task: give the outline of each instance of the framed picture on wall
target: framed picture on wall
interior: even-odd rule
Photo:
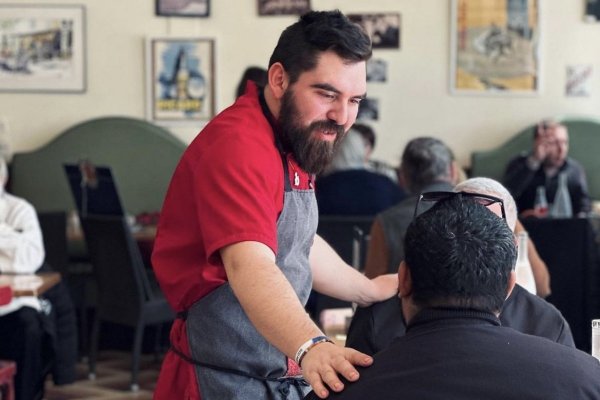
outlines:
[[[310,4],[310,0],[258,0],[258,14],[262,16],[271,15],[301,15],[311,10]]]
[[[195,17],[208,17],[210,8],[210,0],[156,0],[156,15],[161,16]]]
[[[586,0],[585,17],[585,21],[588,22],[596,22],[600,21],[600,1],[598,0]]]
[[[23,92],[84,92],[86,88],[85,53],[85,8],[81,5],[0,5],[0,91]]]
[[[203,38],[149,38],[146,42],[147,66],[147,118],[158,123],[187,123],[210,119],[214,116],[215,102],[215,95],[214,40]]]
[[[371,38],[373,49],[396,49],[400,48],[400,13],[375,13],[373,14],[349,14],[348,18],[352,21],[359,24]]]
[[[452,94],[521,95],[534,95],[540,92],[540,68],[539,45],[540,35],[539,12],[539,0],[452,0],[451,25],[451,45],[450,90]]]

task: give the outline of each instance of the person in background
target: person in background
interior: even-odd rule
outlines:
[[[516,235],[520,232],[526,231],[518,219],[518,214],[515,201],[507,189],[501,183],[489,178],[479,177],[466,180],[459,183],[455,186],[454,191],[460,191],[482,193],[498,197],[502,199],[507,213],[507,222]],[[531,267],[535,283],[536,294],[543,298],[547,297],[551,292],[550,285],[550,275],[546,265],[539,255],[533,241],[528,237],[528,257]],[[517,282],[525,287],[525,282]]]
[[[404,257],[402,242],[408,225],[412,221],[418,196],[422,191],[445,191],[452,190],[456,177],[457,171],[452,152],[441,140],[431,137],[420,137],[411,140],[406,146],[402,154],[399,172],[400,184],[409,191],[410,195],[390,208],[380,213],[376,216],[370,232],[370,236],[365,265],[365,276],[372,278],[387,273],[395,273]]]
[[[569,134],[566,126],[554,121],[547,120],[539,123],[534,131],[533,146],[531,151],[513,158],[506,167],[503,182],[514,197],[522,217],[532,216],[543,217],[534,208],[537,187],[545,187],[547,197],[550,202],[554,199],[558,185],[558,175],[563,172],[567,174],[567,179],[574,215],[583,215],[591,212],[591,202],[589,197],[587,180],[585,172],[581,164],[568,156],[569,142]]]
[[[438,195],[428,198],[438,202],[415,219],[408,228],[405,239],[406,257],[399,269],[399,294],[403,315],[407,322],[406,334],[396,340],[386,349],[376,354],[372,367],[360,371],[361,379],[348,385],[343,392],[331,394],[330,399],[430,399],[493,400],[537,398],[551,400],[575,399],[588,400],[600,398],[600,362],[582,351],[535,336],[522,333],[501,324],[498,315],[515,284],[514,269],[517,253],[513,232],[505,221],[487,209],[481,202],[494,208],[501,205],[483,195],[476,196],[469,194],[449,192],[444,198]],[[310,394],[307,399],[316,399]]]
[[[65,286],[59,282],[57,287],[51,289],[41,298],[34,296],[14,297],[10,303],[0,307],[0,358],[16,361],[17,371],[14,381],[16,400],[35,400],[43,398],[45,377],[55,363],[61,369],[52,369],[55,383],[62,384],[74,382],[77,345],[75,311]],[[45,253],[42,234],[36,212],[33,206],[25,200],[6,192],[5,187],[8,177],[8,170],[4,159],[0,159],[0,274],[31,274],[41,270],[44,261]]]
[[[366,96],[366,61],[373,54],[368,36],[339,11],[308,12],[283,31],[269,61],[267,86],[261,91],[252,81],[243,95],[206,125],[185,151],[173,175],[162,209],[151,261],[158,280],[170,304],[178,313],[171,330],[171,347],[164,360],[154,394],[155,399],[299,399],[309,390],[307,382],[321,398],[345,388],[338,374],[351,381],[360,379],[354,365],[367,366],[372,360],[368,355],[334,344],[310,318],[304,308],[312,287],[326,295],[365,305],[392,297],[397,293],[397,278],[392,274],[370,280],[344,262],[316,232],[318,215],[313,186],[314,178],[331,159],[337,145],[355,121],[360,101]]]
[[[352,127],[340,144],[330,165],[330,172],[326,175],[318,177],[315,190],[320,215],[373,215],[397,203],[404,197],[404,193],[396,183],[384,175],[373,171],[368,168],[368,159],[370,151],[370,147],[359,132]]]
[[[251,66],[246,68],[240,80],[236,89],[236,99],[243,95],[245,92],[248,81],[254,82],[259,88],[263,88],[267,83],[267,70],[261,67],[255,66]]]
[[[398,170],[385,162],[373,159],[372,154],[375,148],[376,142],[376,136],[374,130],[369,126],[363,123],[357,123],[352,126],[352,130],[357,131],[362,137],[365,143],[366,149],[367,168],[375,172],[381,173],[397,183],[398,179]]]
[[[544,337],[567,346],[575,347],[574,341],[571,330],[567,322],[558,309],[551,304],[517,284],[504,304],[499,317],[503,326],[507,326],[524,333]],[[406,327],[398,299],[394,298],[365,308],[357,308],[349,329],[346,344],[368,354],[373,354],[388,347],[394,339],[404,335]],[[517,209],[514,201],[506,189],[497,181],[487,178],[472,178],[457,185],[452,191],[488,195],[502,199],[507,225],[516,232],[517,216]],[[493,211],[501,216],[501,210],[496,207]],[[426,210],[426,205],[420,205],[419,211]]]

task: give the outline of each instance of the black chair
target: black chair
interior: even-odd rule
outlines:
[[[361,272],[364,267],[367,245],[369,238],[369,233],[375,216],[320,215],[317,232],[341,257],[346,262]],[[321,312],[325,309],[351,307],[351,303],[339,300],[313,291],[311,297],[307,306],[307,310],[314,320],[318,322]]]
[[[95,378],[95,371],[100,325],[102,321],[110,322],[135,328],[132,358],[131,391],[137,391],[139,387],[137,382],[143,335],[145,327],[149,325],[159,325],[172,322],[174,318],[174,313],[165,299],[152,275],[145,269],[139,249],[124,218],[117,216],[89,216],[80,218],[98,287],[96,314],[93,326],[89,362],[90,378]]]
[[[45,252],[45,259],[44,263],[49,265],[55,271],[60,272],[62,277],[66,279],[68,272],[68,247],[66,233],[66,213],[63,211],[57,211],[53,212],[38,212],[38,219],[43,236],[43,240]]]
[[[374,216],[356,216],[334,215],[320,215],[317,233],[330,244],[337,253],[348,263],[360,271],[363,269],[366,255],[365,249]]]

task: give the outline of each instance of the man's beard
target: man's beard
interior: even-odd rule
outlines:
[[[304,127],[299,120],[300,114],[296,106],[292,89],[288,89],[285,93],[282,99],[279,121],[282,133],[282,141],[285,149],[292,152],[297,163],[303,170],[311,174],[320,174],[331,161],[340,141],[344,135],[344,127],[328,120],[312,122],[308,127]],[[333,142],[329,142],[316,138],[315,133],[323,130],[331,131],[336,133],[336,137]]]

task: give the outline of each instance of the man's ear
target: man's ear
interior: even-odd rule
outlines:
[[[268,83],[275,98],[280,99],[282,98],[289,85],[289,78],[287,73],[285,69],[281,63],[277,62],[270,67],[268,71]]]
[[[398,274],[399,284],[399,298],[409,297],[412,293],[412,279],[410,271],[405,261],[402,261],[400,265]]]
[[[455,161],[452,161],[449,167],[449,174],[451,182],[455,185],[459,183],[460,178],[459,169],[458,163],[454,160]]]

